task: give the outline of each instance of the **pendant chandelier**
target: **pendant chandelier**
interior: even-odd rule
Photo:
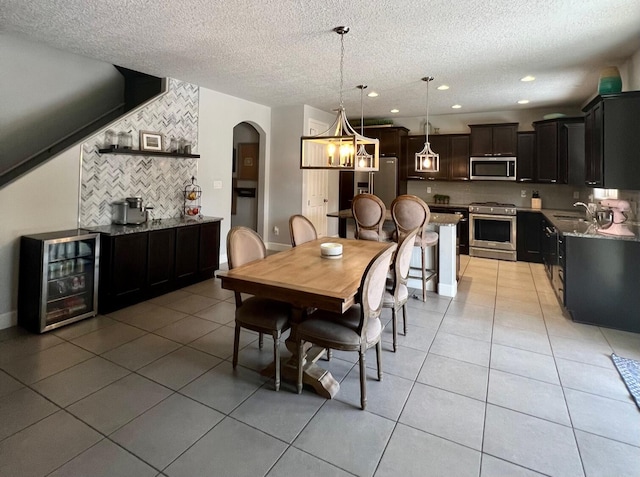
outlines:
[[[415,172],[439,172],[439,154],[432,152],[429,141],[429,83],[435,79],[428,76],[421,79],[427,83],[426,109],[425,132],[426,141],[423,150],[415,154]]]
[[[374,162],[374,156],[368,153],[363,143],[361,143],[357,152],[356,155],[357,168],[360,170],[372,170]],[[364,125],[363,100],[363,96],[364,90],[368,86],[361,84],[356,87],[361,90],[361,107],[360,130],[360,135],[364,137],[364,131],[363,133]]]
[[[366,171],[377,171],[379,156],[379,140],[369,138],[357,133],[349,123],[347,119],[342,96],[343,92],[344,35],[349,32],[349,28],[342,26],[333,29],[341,37],[340,74],[340,102],[336,119],[330,128],[323,133],[315,136],[302,136],[301,141],[301,169],[332,169]],[[370,144],[374,154],[369,155],[363,146]],[[371,158],[369,160],[359,156],[362,150]]]

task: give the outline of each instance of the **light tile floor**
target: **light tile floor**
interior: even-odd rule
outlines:
[[[267,338],[263,351],[257,348],[257,335],[243,330],[240,366],[235,373],[231,366],[234,304],[231,292],[221,289],[219,280],[211,280],[108,315],[86,320],[43,335],[32,335],[15,328],[0,331],[0,474],[4,476],[291,476],[295,475],[362,476],[640,476],[640,414],[609,358],[611,352],[640,360],[640,335],[573,323],[562,314],[541,265],[462,257],[463,272],[458,294],[453,300],[430,293],[427,302],[410,300],[408,335],[399,337],[398,353],[391,352],[391,332],[384,331],[383,382],[376,381],[374,354],[368,356],[368,409],[360,411],[357,354],[335,352],[331,361],[320,361],[342,384],[335,400],[324,400],[308,390],[298,396],[289,382],[275,394],[272,381],[258,374],[271,360],[271,344]]]

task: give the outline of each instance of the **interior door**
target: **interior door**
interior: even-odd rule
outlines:
[[[327,221],[329,190],[328,170],[303,170],[303,193],[302,214],[308,218],[314,225],[319,237],[323,237],[327,235]],[[308,129],[308,135],[317,135],[327,130],[330,126],[321,122],[310,119]]]

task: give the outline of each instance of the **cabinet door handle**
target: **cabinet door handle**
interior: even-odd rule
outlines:
[[[552,183],[556,183],[558,181],[554,179],[554,180],[549,181]]]
[[[532,178],[521,178],[517,180],[520,182],[525,182],[532,181]]]

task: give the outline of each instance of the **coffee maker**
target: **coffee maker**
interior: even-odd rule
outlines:
[[[127,225],[139,225],[144,223],[148,220],[149,210],[153,209],[153,207],[143,206],[142,198],[138,196],[139,197],[129,197],[121,201],[117,201],[112,204],[112,221],[114,224]]]
[[[600,202],[601,206],[610,210],[612,215],[610,223],[597,230],[601,234],[621,236],[633,236],[635,235],[628,227],[625,223],[628,219],[627,213],[631,210],[630,204],[627,200],[611,199],[604,199]]]

